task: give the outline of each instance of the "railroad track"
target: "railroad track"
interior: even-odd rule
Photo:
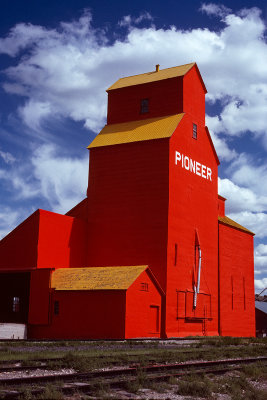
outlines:
[[[38,358],[34,358],[27,360],[18,359],[14,360],[0,360],[0,372],[31,370],[38,368],[43,369],[47,368],[47,364],[52,362],[63,361],[66,359],[66,354],[47,358],[42,357]],[[129,359],[133,359],[132,364],[136,363],[134,359],[139,357],[141,355],[139,353],[133,354],[127,352],[133,349],[129,349],[122,353],[121,352],[117,360],[114,361],[115,355],[104,354],[96,355],[86,355],[87,359],[102,360],[103,358],[106,360],[113,360],[108,363],[112,365],[117,365],[123,363],[123,358],[125,355]],[[213,347],[209,347],[205,348],[195,348],[187,349],[183,350],[179,348],[176,351],[177,356],[182,355],[189,355],[197,352],[197,353],[201,354],[209,353]],[[247,346],[242,345],[230,347],[228,346],[215,348],[215,350],[224,350],[226,347],[228,352],[237,352],[241,349]],[[154,363],[157,361],[153,358],[145,358],[148,363]],[[23,364],[28,361],[32,365]],[[79,356],[79,352],[75,354]],[[151,349],[147,351],[150,353]],[[72,354],[72,351],[68,352]],[[37,363],[34,365],[31,363]],[[81,353],[81,358],[83,355]]]
[[[50,382],[60,382],[63,384],[59,389],[64,393],[70,393],[78,389],[88,393],[95,389],[98,385],[118,388],[140,379],[141,374],[148,381],[168,380],[172,377],[181,377],[190,374],[222,374],[232,370],[239,370],[245,365],[257,362],[267,363],[267,357],[252,357],[248,358],[243,358],[227,359],[212,361],[199,361],[170,364],[159,364],[143,366],[129,367],[117,369],[101,370],[93,371],[86,373],[58,374],[43,376],[35,376],[19,378],[1,379],[0,383],[7,388],[0,391],[0,395],[2,399],[13,399],[18,397],[22,394],[17,386],[24,385],[40,385]],[[44,387],[39,387],[31,390],[33,395],[37,395],[44,392]]]

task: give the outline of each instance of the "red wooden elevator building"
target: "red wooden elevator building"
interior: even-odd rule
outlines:
[[[28,338],[98,338],[181,337],[192,335],[255,336],[253,233],[225,215],[225,199],[218,194],[218,158],[205,122],[205,86],[196,63],[160,70],[159,66],[152,72],[120,79],[107,90],[108,100],[107,124],[89,146],[90,154],[89,181],[86,198],[65,215],[38,210],[0,241],[0,322],[24,323],[28,326]]]

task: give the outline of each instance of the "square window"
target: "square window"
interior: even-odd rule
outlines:
[[[20,301],[19,297],[13,297],[12,307],[12,311],[16,313],[18,313],[20,310]]]
[[[196,139],[197,139],[197,125],[193,123],[193,138]]]
[[[146,113],[150,112],[149,111],[149,99],[142,99],[141,101],[140,108],[140,112],[141,114]]]
[[[59,315],[59,301],[56,300],[54,303],[54,315]]]
[[[143,291],[148,291],[148,283],[141,283],[141,287],[140,290]]]

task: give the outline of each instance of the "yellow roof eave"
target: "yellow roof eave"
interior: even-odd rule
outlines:
[[[218,216],[218,220],[220,224],[221,223],[245,232],[246,233],[250,234],[254,236],[256,234],[254,233],[236,222],[228,217],[226,216]]]
[[[188,64],[183,65],[164,69],[141,74],[132,76],[125,77],[118,80],[106,90],[108,92],[115,89],[143,84],[152,82],[183,76],[197,63],[193,62]]]
[[[135,142],[158,139],[171,137],[184,115],[184,113],[173,115],[134,121],[116,124],[109,124],[105,126],[88,147],[88,149],[99,147]]]
[[[55,270],[52,274],[51,287],[58,291],[67,290],[120,290],[127,290],[138,277],[143,272],[149,267],[146,265],[139,266],[99,267],[77,268],[60,268]]]

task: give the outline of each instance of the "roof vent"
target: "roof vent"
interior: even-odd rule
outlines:
[[[158,63],[156,66],[156,72],[159,72],[159,69],[160,65]]]

